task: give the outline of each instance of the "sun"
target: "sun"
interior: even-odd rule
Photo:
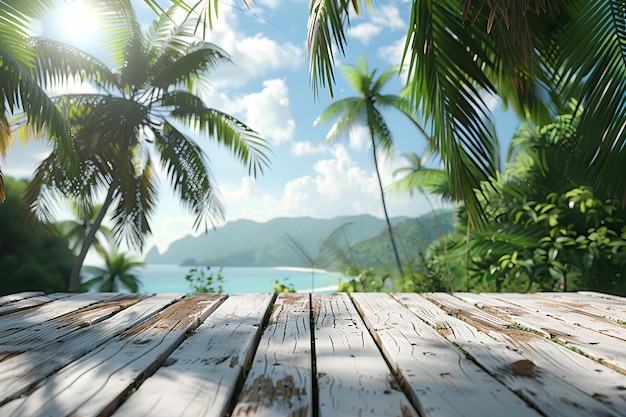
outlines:
[[[79,44],[86,44],[94,41],[98,37],[99,24],[94,14],[94,10],[88,6],[86,2],[79,0],[69,0],[58,5],[58,24],[60,35],[72,43]]]

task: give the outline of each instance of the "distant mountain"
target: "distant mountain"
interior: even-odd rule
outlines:
[[[264,223],[242,220],[228,223],[222,227],[197,237],[188,236],[172,243],[166,252],[160,255],[154,246],[146,255],[144,261],[151,264],[203,265],[218,266],[285,266],[310,267],[309,263],[302,257],[302,251],[312,257],[317,256],[324,241],[332,232],[343,225],[341,240],[350,246],[365,248],[369,247],[367,242],[375,242],[385,238],[387,233],[385,221],[368,215],[338,217],[333,219],[293,218],[277,218]],[[429,242],[435,238],[430,231],[425,234],[423,230],[415,230],[417,223],[426,224],[428,229],[433,229],[433,222],[405,217],[396,217],[390,221],[399,236],[407,231],[425,238]],[[451,220],[448,225],[447,230],[451,230]],[[328,267],[328,265],[316,265],[320,267]]]

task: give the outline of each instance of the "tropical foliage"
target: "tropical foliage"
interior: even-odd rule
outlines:
[[[505,175],[484,188],[484,209],[489,219],[489,225],[479,230],[470,230],[469,243],[466,238],[467,225],[462,223],[458,234],[448,240],[448,255],[453,262],[458,277],[465,268],[472,290],[491,291],[565,290],[586,289],[622,294],[626,294],[626,284],[623,273],[626,262],[626,209],[619,206],[608,194],[593,187],[597,179],[579,170],[585,153],[581,151],[581,133],[577,129],[582,111],[576,106],[577,112],[558,116],[553,123],[536,129],[525,127],[518,131],[512,144],[514,160],[507,168]],[[437,263],[431,261],[425,265],[426,275],[444,279]],[[431,260],[443,256],[442,246],[430,248]],[[462,279],[453,282],[448,279],[448,285],[453,288],[462,285]]]
[[[212,271],[209,265],[204,268],[191,268],[185,276],[184,278],[188,283],[193,293],[223,293],[223,284],[224,280],[222,274],[222,268],[220,268],[215,275]]]
[[[68,248],[68,239],[61,237],[50,236],[43,228],[36,228],[34,233],[28,233],[23,218],[24,205],[23,194],[27,186],[26,181],[6,177],[7,200],[0,205],[0,218],[2,222],[0,229],[0,294],[16,293],[22,291],[39,291],[52,292],[65,291],[67,287],[67,279],[71,270],[75,257]]]
[[[79,204],[74,204],[72,208],[75,219],[65,220],[58,223],[57,228],[60,235],[66,237],[69,241],[72,252],[78,255],[84,243],[85,237],[88,233],[96,218],[101,209],[101,205],[91,206],[83,206]],[[113,245],[114,242],[110,228],[101,223],[94,238],[94,246],[100,246]]]
[[[88,278],[81,285],[84,290],[93,290],[105,292],[117,292],[121,290],[126,290],[132,292],[139,292],[141,283],[139,277],[139,270],[144,264],[133,256],[121,251],[116,245],[109,251],[98,245],[97,250],[104,262],[104,266],[86,266],[83,271]]]
[[[594,188],[623,203],[626,195],[626,178],[621,174],[626,158],[626,132],[623,113],[626,103],[626,17],[623,0],[520,1],[498,2],[418,0],[408,3],[410,20],[406,36],[403,63],[407,69],[409,98],[431,129],[434,150],[440,155],[448,175],[450,192],[465,203],[472,224],[482,224],[488,219],[479,198],[482,183],[494,178],[499,170],[498,146],[493,117],[486,102],[487,96],[497,96],[517,110],[521,117],[537,126],[543,125],[556,115],[562,113],[571,98],[582,104],[579,128],[582,167],[595,178]],[[311,2],[308,44],[311,59],[310,74],[315,93],[326,86],[333,95],[334,73],[334,51],[344,52],[352,13],[358,14],[371,2],[340,0],[316,0]]]
[[[53,2],[49,0],[6,0],[0,6],[0,158],[3,158],[15,139],[10,134],[14,127],[11,117],[22,113],[28,128],[55,138],[53,143],[54,152],[58,153],[65,169],[72,169],[73,158],[71,136],[63,117],[34,75],[35,63],[35,52],[29,42],[30,34],[30,23],[51,9]],[[6,195],[0,168],[0,201],[5,201]]]
[[[28,201],[41,219],[49,220],[52,200],[69,197],[87,206],[93,205],[96,198],[104,194],[102,205],[86,236],[70,279],[70,290],[76,290],[80,268],[97,231],[111,207],[113,220],[113,233],[117,241],[125,240],[130,247],[141,249],[150,231],[150,219],[157,201],[157,188],[154,162],[158,162],[181,201],[195,216],[195,227],[208,229],[215,218],[223,216],[222,206],[203,150],[190,134],[207,136],[229,149],[236,158],[246,165],[251,175],[261,173],[268,163],[266,156],[267,144],[255,132],[234,117],[205,105],[194,89],[200,82],[200,75],[220,64],[229,62],[228,56],[215,45],[204,42],[193,36],[194,21],[175,24],[175,7],[159,16],[147,34],[143,33],[129,4],[120,18],[116,40],[122,47],[113,51],[112,58],[117,67],[113,70],[93,56],[64,44],[45,39],[36,39],[38,74],[59,74],[59,78],[42,76],[41,83],[60,81],[69,74],[77,73],[97,89],[96,93],[64,95],[54,99],[73,129],[82,175],[76,176],[59,167],[61,155],[54,151],[40,164],[28,193]]]
[[[392,67],[382,72],[380,76],[377,76],[377,70],[369,70],[364,56],[360,55],[358,65],[342,65],[343,74],[346,80],[358,96],[347,98],[334,102],[328,106],[316,120],[316,124],[336,120],[326,138],[333,141],[343,136],[349,135],[357,126],[364,126],[368,131],[374,165],[377,176],[384,216],[386,221],[389,237],[399,274],[403,274],[402,265],[394,237],[392,228],[389,218],[379,166],[379,153],[388,153],[393,146],[391,130],[385,121],[382,112],[389,109],[397,109],[411,120],[418,130],[422,131],[421,126],[415,122],[411,108],[408,102],[400,96],[391,94],[384,94],[383,90],[387,82],[398,72],[398,68]]]

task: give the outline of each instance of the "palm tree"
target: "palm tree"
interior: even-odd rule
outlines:
[[[105,263],[104,267],[89,266],[85,267],[86,272],[92,277],[81,285],[86,290],[94,288],[98,291],[111,292],[116,292],[120,290],[120,286],[131,292],[139,292],[141,282],[139,278],[137,269],[144,266],[143,262],[136,260],[133,256],[126,253],[120,252],[118,246],[113,246],[110,252],[104,250],[102,246],[97,245],[98,252],[101,254]]]
[[[493,118],[483,97],[493,94],[516,109],[521,118],[539,126],[549,122],[552,116],[559,114],[570,99],[577,99],[584,109],[579,127],[584,139],[581,145],[588,171],[600,173],[596,186],[609,191],[626,204],[626,178],[621,173],[626,162],[626,128],[623,120],[626,103],[626,15],[622,0],[557,0],[500,2],[415,0],[411,3],[403,61],[408,71],[407,85],[411,101],[431,127],[435,150],[440,153],[450,180],[450,186],[455,198],[463,200],[474,223],[485,219],[478,196],[481,182],[491,180],[500,169]],[[351,12],[361,13],[361,6],[372,2],[340,0],[316,0],[311,3],[308,42],[311,81],[316,95],[321,87],[328,87],[331,95],[334,81],[334,50],[344,53]]]
[[[365,57],[360,54],[358,66],[350,65],[342,65],[344,78],[359,95],[334,102],[328,106],[316,120],[315,124],[328,122],[332,120],[338,119],[328,134],[327,139],[334,140],[349,133],[352,129],[359,125],[364,125],[368,130],[372,148],[372,153],[379,186],[383,210],[392,247],[399,272],[403,275],[402,266],[393,235],[392,227],[388,215],[378,161],[378,152],[388,152],[393,145],[391,132],[382,115],[381,111],[394,108],[406,115],[422,133],[423,131],[414,119],[406,100],[396,95],[383,94],[382,90],[391,77],[397,73],[398,68],[394,67],[388,68],[378,78],[376,70],[369,71]]]
[[[33,75],[35,64],[35,54],[28,41],[30,36],[29,27],[33,20],[39,18],[52,7],[52,1],[32,0],[5,0],[0,5],[0,159],[5,156],[13,141],[11,134],[13,123],[9,120],[8,115],[18,115],[21,111],[28,126],[38,132],[46,132],[49,137],[57,139],[53,142],[54,150],[62,155],[61,160],[66,169],[71,169],[72,156],[71,149],[71,135],[62,115]],[[6,195],[0,168],[0,201],[5,201]]]
[[[97,216],[101,209],[101,205],[91,206],[84,206],[76,202],[72,206],[72,210],[76,218],[72,220],[63,221],[57,224],[60,235],[68,238],[72,252],[78,254],[83,245],[85,237],[89,231]],[[94,238],[93,244],[97,246],[102,246],[105,244],[111,245],[114,241],[111,229],[105,225],[101,224]]]
[[[159,161],[179,199],[195,214],[195,228],[212,226],[214,219],[223,217],[223,209],[203,150],[183,127],[213,139],[230,150],[248,169],[251,176],[261,172],[269,164],[265,153],[269,146],[254,131],[236,118],[205,105],[193,88],[201,81],[199,76],[220,63],[230,62],[226,53],[213,44],[203,42],[192,35],[193,22],[189,20],[179,25],[174,22],[175,7],[159,16],[147,34],[142,33],[132,8],[128,7],[120,17],[124,25],[116,25],[115,40],[126,39],[123,50],[114,50],[111,56],[118,68],[111,70],[100,60],[80,50],[49,40],[37,39],[38,63],[42,73],[54,66],[66,68],[66,72],[80,71],[81,76],[99,90],[95,93],[66,95],[54,98],[73,129],[82,174],[77,178],[58,168],[59,154],[53,152],[40,164],[26,196],[38,217],[49,221],[51,201],[59,197],[72,197],[89,207],[98,196],[104,195],[101,208],[88,231],[70,278],[69,291],[78,290],[79,273],[88,250],[108,210],[113,209],[113,233],[117,241],[125,239],[130,247],[141,249],[150,233],[150,220],[157,198],[153,161]]]

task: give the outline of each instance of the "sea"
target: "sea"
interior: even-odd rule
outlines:
[[[214,282],[213,287],[217,290],[218,285],[222,285],[224,293],[230,294],[258,292],[267,292],[271,291],[277,280],[286,285],[291,286],[298,292],[330,293],[337,291],[340,274],[323,270],[287,267],[223,267],[221,273],[224,282]],[[184,278],[192,267],[166,264],[146,264],[140,270],[141,292],[154,293],[180,292],[185,293],[193,292],[191,286]],[[210,271],[204,273],[212,273],[215,278],[220,267],[211,267]],[[205,269],[201,265],[198,269]]]

